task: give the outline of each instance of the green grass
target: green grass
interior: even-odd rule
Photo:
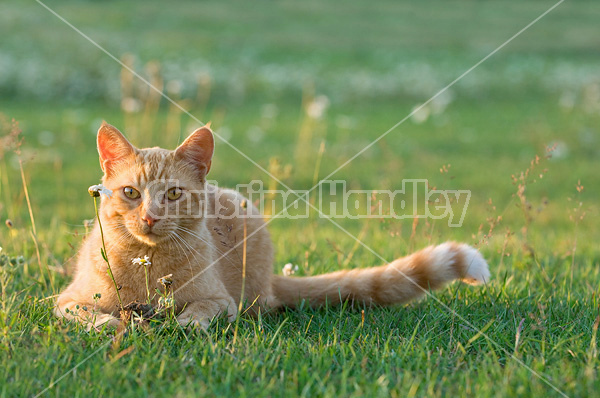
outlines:
[[[0,226],[3,259],[0,268],[0,396],[34,396],[64,375],[44,396],[172,396],[225,395],[258,396],[559,396],[558,392],[532,373],[531,369],[568,396],[593,396],[600,387],[597,331],[600,255],[598,220],[600,187],[600,102],[597,70],[600,65],[597,2],[570,0],[559,7],[451,88],[448,106],[419,124],[411,118],[334,176],[356,189],[399,189],[403,178],[425,178],[438,188],[473,191],[463,227],[450,229],[445,220],[421,220],[412,234],[413,220],[336,220],[388,261],[429,244],[455,239],[480,246],[495,278],[484,289],[455,284],[429,298],[403,307],[387,308],[346,306],[268,313],[256,320],[243,315],[236,338],[232,326],[218,319],[207,333],[188,334],[170,322],[132,330],[116,345],[113,332],[91,333],[52,316],[53,296],[68,283],[72,260],[85,233],[83,221],[95,215],[86,189],[100,178],[94,135],[103,118],[122,129],[136,145],[175,147],[196,124],[188,116],[176,113],[163,99],[148,128],[143,128],[144,113],[125,113],[121,108],[121,67],[34,2],[5,1],[0,18],[0,113],[19,121],[24,141],[21,151],[37,232],[39,263],[16,153],[0,146],[0,220],[10,219],[14,227]],[[135,54],[135,69],[148,78],[147,63],[158,62],[164,82],[178,81],[183,89],[174,96],[201,121],[212,121],[216,130],[266,169],[275,157],[290,173],[275,172],[290,188],[312,188],[320,144],[326,142],[317,176],[323,178],[552,5],[549,1],[482,2],[429,0],[420,2],[278,2],[182,2],[166,7],[160,2],[47,1],[50,6],[117,56]],[[380,259],[328,221],[313,214],[306,220],[274,220],[269,226],[277,250],[275,273],[287,262],[298,264],[300,276],[382,263]],[[211,176],[225,187],[260,179],[268,186],[272,179],[219,140]],[[527,181],[525,213],[511,177],[529,168],[537,153],[542,159]],[[322,119],[310,121],[302,107],[314,95],[326,95],[331,103]],[[135,98],[144,103],[143,84],[136,84]],[[557,144],[553,158],[545,159],[546,147]],[[313,136],[300,133],[307,124]],[[439,173],[449,163],[449,173]]]

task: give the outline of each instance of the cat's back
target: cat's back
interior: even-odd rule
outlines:
[[[236,219],[240,219],[246,216],[252,219],[258,220],[263,224],[263,218],[260,212],[248,199],[238,192],[232,189],[222,188],[208,184],[206,185],[207,199],[207,210],[205,214],[207,219],[211,220],[224,219],[231,220]]]

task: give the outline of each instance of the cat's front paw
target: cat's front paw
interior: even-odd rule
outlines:
[[[222,313],[226,314],[226,318],[228,322],[232,322],[236,320],[238,314],[238,310],[236,306],[234,301],[232,299],[230,300],[226,300],[221,304],[225,307],[222,309]]]
[[[190,303],[177,318],[178,323],[186,328],[191,329],[200,327],[204,330],[207,330],[213,318],[225,314],[228,321],[232,322],[236,319],[237,313],[237,309],[234,300],[228,297],[229,298],[223,298]]]
[[[181,326],[186,328],[189,331],[200,328],[205,331],[207,330],[210,324],[210,318],[203,316],[200,314],[193,313],[192,311],[185,311],[177,317],[177,321]]]
[[[121,321],[117,318],[109,314],[104,313],[100,314],[94,314],[89,318],[87,319],[86,328],[89,331],[93,329],[99,332],[103,327],[113,328],[117,328]]]

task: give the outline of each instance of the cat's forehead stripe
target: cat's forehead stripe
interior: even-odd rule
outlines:
[[[138,186],[145,185],[151,180],[162,179],[165,172],[168,168],[167,166],[168,160],[168,152],[166,153],[152,149],[145,150],[143,150],[138,155],[136,171],[134,177]]]
[[[138,179],[138,185],[141,185],[143,181],[144,182],[147,182],[148,180],[147,169],[148,165],[146,164],[144,164],[140,169],[141,172],[139,173],[137,177]]]
[[[170,162],[169,161],[169,152],[160,150],[148,149],[141,153],[139,160],[139,171],[136,176],[137,182],[140,185],[145,184],[152,180],[159,180],[168,178]]]
[[[155,166],[157,166],[157,169],[155,174],[155,178],[158,179],[164,179],[165,177],[164,175],[166,162],[165,161],[164,157],[161,157],[160,161],[154,163]]]

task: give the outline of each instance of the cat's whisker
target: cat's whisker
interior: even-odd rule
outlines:
[[[170,235],[170,239],[172,237],[174,242],[179,246],[186,257],[188,265],[190,269],[190,276],[193,287],[195,284],[195,275],[193,274],[193,270],[192,265],[188,256],[185,249],[184,249],[178,241],[182,242],[185,244],[186,242],[179,236],[177,234],[174,230]],[[197,261],[197,259],[194,253],[191,254],[194,256],[194,260]]]
[[[184,227],[178,226],[178,230],[189,234],[207,244],[210,244],[205,239],[193,231]],[[226,254],[213,244],[211,245],[213,249],[220,255],[230,263],[237,267],[236,263],[231,260]],[[233,251],[237,254],[236,250]]]
[[[199,252],[188,242],[182,237],[176,233],[175,232],[175,236],[186,246],[191,250],[195,252],[201,256],[206,261],[206,257]],[[240,269],[238,265],[229,259],[225,256],[225,257],[228,261],[230,263],[237,269]],[[217,248],[213,245],[213,249],[222,254]],[[188,231],[184,231],[182,232],[186,232]]]
[[[198,234],[194,232],[194,231],[184,227],[180,226],[179,225],[177,229],[183,232],[185,232],[189,234],[198,239],[204,243],[208,244],[209,242],[204,238]]]
[[[174,235],[174,232],[170,232],[168,235],[168,242],[170,242],[178,248],[186,257],[187,259],[188,257],[186,252],[181,245],[176,239]],[[171,254],[171,251],[169,251],[169,254]]]
[[[188,242],[181,236],[174,231],[174,237],[179,241],[186,247],[190,249],[192,251],[191,253],[194,258],[195,261],[198,262],[198,260],[194,252],[198,254],[202,259],[202,260],[206,260],[206,257],[199,252]],[[195,283],[195,276],[193,273],[192,265],[188,257],[188,264],[190,268],[190,276],[192,284],[193,286]],[[184,252],[185,254],[185,249]],[[187,258],[187,253],[186,256]]]
[[[206,239],[194,231],[188,228],[180,226],[178,226],[178,230],[180,230],[189,234],[207,244],[210,244]],[[224,254],[219,248],[215,247],[214,249],[220,254]]]
[[[124,240],[128,238],[128,236],[124,233],[123,233],[115,240],[109,240],[106,242],[107,250],[111,250],[114,248],[119,247],[119,246]]]
[[[186,251],[182,246],[177,240],[176,238],[177,238],[174,232],[170,232],[168,235],[168,241],[173,243],[173,245],[177,246],[177,248],[184,254],[189,264],[189,258]]]
[[[182,243],[188,248],[192,251],[192,254],[196,253],[203,259],[201,260],[207,260],[206,256],[201,253],[197,250],[188,242],[182,237],[175,232],[174,231],[174,236]]]
[[[130,239],[136,239],[127,229],[124,224],[119,221],[114,221],[112,222],[106,223],[110,227],[116,232],[120,234],[117,240],[109,241],[107,243],[108,247],[111,248],[117,247],[119,245],[125,240],[129,238]],[[117,225],[110,225],[115,224]]]
[[[119,244],[124,240],[128,238],[133,238],[133,236],[129,231],[125,230],[119,236],[117,240],[112,241],[108,241],[107,244],[110,246],[114,246]]]
[[[182,246],[181,239],[181,238],[175,231],[171,231],[169,235],[169,239],[173,241],[176,244],[186,257],[188,261],[189,264],[190,260],[187,254],[188,250],[186,250],[187,247]],[[194,253],[191,254],[194,256],[194,260],[198,261],[197,260],[197,259],[194,254]]]

